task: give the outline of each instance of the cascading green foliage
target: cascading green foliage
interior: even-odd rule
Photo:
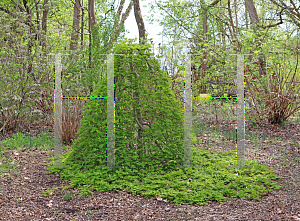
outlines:
[[[115,133],[116,137],[115,144],[115,162],[116,166],[122,166],[131,170],[148,171],[155,171],[158,169],[168,170],[183,165],[183,135],[184,115],[180,103],[174,98],[174,94],[169,87],[168,77],[160,69],[160,64],[150,51],[150,45],[141,45],[124,41],[116,46],[114,50],[114,54],[124,54],[124,56],[114,56],[115,92]],[[81,127],[78,133],[79,137],[73,145],[73,150],[66,161],[70,163],[75,164],[81,169],[90,169],[100,166],[105,166],[106,162],[107,100],[90,100],[88,105],[85,109],[86,116],[81,120]],[[92,96],[107,96],[107,81],[104,79],[99,82],[95,91],[93,91]]]
[[[234,151],[214,153],[203,148],[193,147],[193,163],[200,168],[175,168],[183,165],[183,145],[184,115],[180,103],[174,98],[174,94],[169,88],[168,78],[160,69],[159,63],[152,55],[149,45],[140,45],[125,41],[115,46],[114,54],[124,54],[114,56],[115,92],[115,133],[116,137],[115,144],[115,165],[124,168],[99,168],[106,165],[107,100],[90,100],[85,108],[85,116],[81,121],[81,127],[78,133],[79,137],[73,144],[72,151],[66,153],[63,158],[63,164],[71,168],[49,168],[51,174],[59,172],[62,179],[70,180],[70,188],[78,187],[81,192],[80,195],[90,195],[93,190],[98,191],[125,190],[133,195],[140,194],[144,197],[161,197],[178,204],[187,204],[204,205],[214,201],[222,202],[227,199],[234,198],[259,199],[269,189],[280,189],[279,185],[273,180],[282,178],[276,176],[271,168],[246,160],[245,165],[249,168],[232,168],[236,161]],[[91,96],[107,96],[107,81],[104,77],[97,84],[96,90],[92,92]],[[47,164],[52,167],[53,160]]]

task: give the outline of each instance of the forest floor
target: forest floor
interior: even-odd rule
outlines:
[[[19,151],[11,150],[5,152],[6,157],[13,159],[14,164],[18,165],[16,170],[8,171],[0,175],[0,220],[83,220],[184,220],[300,220],[300,184],[298,163],[300,159],[300,124],[290,123],[284,126],[274,126],[266,124],[259,125],[257,130],[269,135],[267,139],[246,140],[246,148],[245,155],[246,159],[254,159],[277,170],[276,175],[284,177],[284,180],[278,181],[285,188],[266,193],[260,201],[254,200],[238,199],[234,201],[228,200],[222,203],[213,202],[206,206],[176,205],[154,197],[146,199],[139,195],[133,196],[124,191],[96,192],[91,196],[79,198],[76,194],[80,191],[77,189],[68,189],[60,193],[49,194],[46,198],[42,196],[43,191],[57,187],[69,185],[66,181],[60,180],[60,175],[46,174],[47,170],[45,163],[49,157],[53,156],[53,150],[45,150],[37,148],[31,150],[25,149]],[[221,150],[223,151],[235,149],[234,142],[221,142],[210,145],[198,144],[199,148],[207,148],[213,151]]]

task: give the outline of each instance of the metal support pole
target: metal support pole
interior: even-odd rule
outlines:
[[[201,167],[193,166],[192,156],[193,152],[192,147],[192,99],[192,91],[191,76],[192,78],[191,71],[191,54],[187,54],[186,58],[185,67],[185,79],[184,100],[184,150],[184,166],[180,166],[177,168],[199,168]]]
[[[184,167],[191,167],[192,165],[192,111],[192,99],[191,78],[191,54],[187,54],[185,68],[185,80],[184,101],[185,102],[184,109],[184,117],[185,121],[184,132]]]
[[[54,100],[55,104],[54,115],[54,168],[61,168],[62,166],[62,105],[61,84],[61,55],[56,53],[55,58],[55,83]]]
[[[55,75],[54,108],[54,117],[55,121],[54,126],[54,166],[51,168],[68,168],[62,165],[62,110],[62,99],[107,99],[107,166],[99,166],[102,167],[117,168],[121,168],[121,166],[115,166],[115,132],[114,128],[115,118],[115,103],[114,96],[115,98],[114,89],[114,55],[125,55],[123,54],[99,54],[102,55],[107,55],[107,97],[89,97],[91,96],[83,97],[62,97],[61,80],[61,54],[50,54],[55,56]]]
[[[115,165],[115,157],[114,153],[115,143],[115,133],[114,126],[115,118],[115,114],[114,85],[114,55],[107,55],[107,166],[110,167],[114,167]]]
[[[107,165],[105,166],[100,166],[100,168],[122,168],[122,166],[115,166],[115,113],[115,97],[114,86],[115,88],[114,79],[114,55],[124,55],[122,54],[108,54],[107,57]]]
[[[244,55],[242,54],[238,54],[237,57],[237,163],[238,167],[244,167],[245,165],[245,110],[244,89]]]

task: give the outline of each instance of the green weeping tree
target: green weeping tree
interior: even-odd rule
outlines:
[[[160,70],[160,64],[150,51],[150,45],[142,45],[124,41],[116,46],[114,50],[114,54],[122,54],[125,56],[114,56],[115,94],[115,165],[120,166],[129,171],[138,171],[140,175],[144,172],[153,172],[159,170],[169,170],[178,166],[182,166],[184,153],[183,149],[184,121],[184,116],[183,111],[179,102],[175,100],[173,91],[169,87],[169,82],[168,77],[164,72]],[[74,142],[72,152],[64,159],[65,163],[79,170],[101,170],[98,166],[105,166],[107,153],[107,99],[101,100],[90,100],[84,111],[86,116],[81,120],[81,127],[78,132],[79,138]],[[96,89],[92,92],[91,96],[107,96],[107,78],[103,78],[98,84]]]
[[[245,162],[248,168],[242,169],[233,168],[235,157],[234,151],[214,153],[206,149],[193,146],[193,163],[199,168],[176,168],[184,165],[184,115],[180,103],[174,98],[174,94],[169,88],[168,76],[160,69],[160,65],[151,52],[149,45],[134,44],[129,40],[116,45],[114,49],[114,54],[120,54],[124,56],[114,56],[115,96],[115,164],[118,168],[103,167],[106,163],[107,134],[108,130],[107,121],[107,100],[89,100],[85,108],[85,115],[81,121],[81,127],[78,133],[79,137],[73,142],[72,150],[66,153],[63,158],[63,165],[70,168],[48,168],[53,173],[60,173],[62,179],[70,180],[70,186],[65,188],[79,188],[81,195],[90,195],[93,190],[98,191],[125,190],[133,195],[141,194],[145,197],[159,196],[177,204],[188,204],[203,205],[215,201],[222,202],[228,197],[259,199],[267,189],[277,189],[281,187],[271,180],[280,179],[267,166],[246,160]],[[107,79],[103,78],[99,81],[91,96],[107,96]],[[52,160],[48,165],[54,165]]]

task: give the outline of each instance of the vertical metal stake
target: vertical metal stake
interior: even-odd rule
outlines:
[[[61,107],[62,103],[61,86],[61,54],[56,54],[55,57],[55,90],[54,94],[55,98],[54,100],[55,104],[54,117],[55,120],[54,125],[54,168],[61,168],[62,166],[62,123],[61,125],[62,119],[62,111]]]
[[[115,132],[114,128],[115,116],[114,109],[115,111],[114,90],[114,56],[114,54],[107,55],[107,166],[110,167],[114,167],[115,165],[115,157],[114,153],[115,145]]]
[[[240,167],[244,167],[245,163],[245,111],[244,90],[244,55],[242,54],[238,54],[237,57],[237,109],[237,166]]]
[[[184,109],[184,116],[185,121],[184,130],[184,167],[192,167],[192,111],[192,101],[191,80],[191,54],[187,54],[185,68],[185,83],[184,100],[185,104]]]

